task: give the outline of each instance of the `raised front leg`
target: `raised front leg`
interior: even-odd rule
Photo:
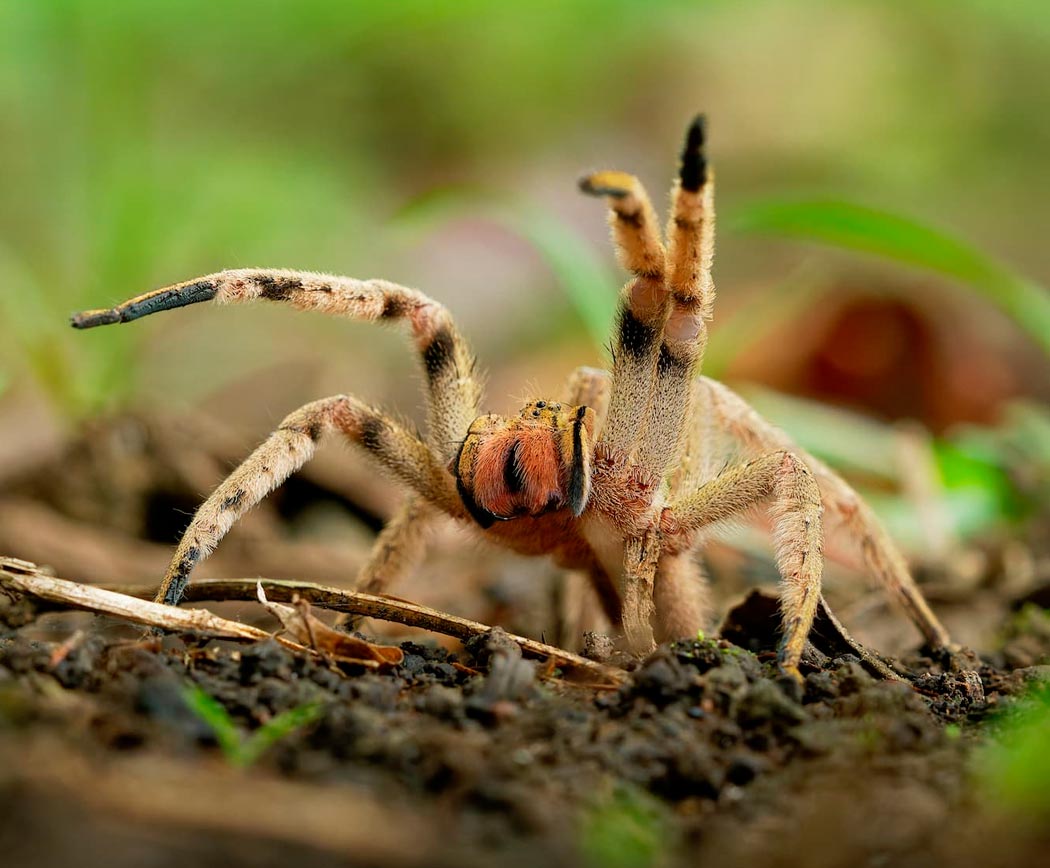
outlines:
[[[481,390],[475,371],[475,360],[445,307],[420,292],[383,280],[365,280],[308,272],[254,268],[223,271],[156,290],[111,308],[81,312],[72,318],[73,326],[81,329],[130,321],[159,312],[211,300],[224,305],[262,300],[285,303],[301,310],[310,310],[363,321],[387,323],[408,322],[426,377],[428,440],[446,460],[451,458],[474,418],[479,414]]]
[[[667,228],[668,239],[666,289],[670,299],[669,311],[661,336],[652,397],[647,409],[637,459],[638,464],[662,480],[671,471],[680,453],[689,412],[691,384],[700,368],[707,341],[707,323],[712,317],[715,292],[711,273],[714,251],[714,179],[704,153],[704,120],[698,116],[689,128],[681,159],[679,175],[672,190],[672,206]]]
[[[584,192],[605,197],[608,201],[614,240],[620,260],[636,277],[621,290],[613,342],[613,382],[609,402],[608,419],[601,436],[605,448],[618,455],[629,456],[639,440],[650,400],[660,346],[660,337],[669,308],[665,284],[665,253],[654,213],[648,197],[639,181],[627,173],[606,171],[594,174],[582,180],[580,186]]]

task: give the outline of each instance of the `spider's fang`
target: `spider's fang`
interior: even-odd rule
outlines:
[[[504,517],[498,516],[481,507],[457,475],[456,483],[459,495],[467,511],[482,529],[488,529],[497,521],[508,520]]]
[[[575,517],[579,517],[584,511],[589,496],[590,486],[590,469],[588,452],[583,441],[585,419],[588,408],[584,406],[579,406],[572,428],[572,463],[568,488],[567,504]]]
[[[706,131],[706,123],[705,116],[701,114],[694,119],[687,132],[686,139],[681,158],[680,181],[682,189],[689,192],[698,192],[707,180],[707,166],[704,150]]]

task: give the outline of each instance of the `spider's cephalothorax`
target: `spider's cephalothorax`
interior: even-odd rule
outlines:
[[[576,518],[582,514],[590,492],[591,454],[595,412],[586,406],[564,406],[560,403],[537,400],[526,405],[517,417],[510,418],[493,415],[481,416],[472,422],[451,467],[456,477],[458,491],[467,509],[481,527],[486,528],[496,522],[527,516],[536,516],[567,507]]]
[[[698,375],[715,296],[711,272],[714,244],[714,180],[704,155],[704,123],[700,117],[689,126],[664,238],[649,198],[637,178],[615,170],[590,174],[579,183],[583,192],[607,199],[613,237],[622,265],[633,275],[620,293],[610,372],[581,368],[571,376],[563,402],[534,400],[513,418],[480,414],[481,390],[473,356],[445,307],[421,293],[383,280],[363,280],[306,272],[255,268],[224,271],[147,293],[114,308],[85,312],[72,318],[77,328],[125,322],[156,312],[203,301],[234,303],[263,299],[366,321],[407,323],[426,374],[427,432],[425,440],[350,395],[321,399],[294,412],[201,506],[177,548],[157,600],[177,604],[194,565],[208,555],[238,518],[310,458],[321,435],[336,430],[363,449],[408,487],[409,496],[381,534],[357,581],[360,589],[380,591],[422,558],[426,529],[442,514],[479,528],[493,541],[528,554],[551,554],[560,565],[587,573],[613,625],[621,625],[632,649],[644,653],[660,638],[695,635],[711,617],[697,554],[708,526],[768,502],[782,584],[783,639],[779,665],[794,678],[821,595],[824,512],[844,529],[863,565],[902,605],[932,647],[946,646],[949,638],[914,584],[904,561],[869,508],[838,475],[800,449],[725,386]]]

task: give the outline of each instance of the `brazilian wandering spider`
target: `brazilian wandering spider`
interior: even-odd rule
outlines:
[[[417,291],[384,281],[275,269],[232,269],[152,291],[111,309],[82,312],[71,320],[77,329],[112,324],[198,302],[236,303],[262,299],[365,321],[408,323],[425,372],[428,429],[425,439],[352,396],[327,397],[294,411],[202,504],[178,545],[156,600],[177,605],[195,564],[209,555],[236,520],[311,458],[322,435],[335,431],[350,439],[406,486],[410,495],[379,536],[357,582],[362,590],[380,591],[419,561],[427,527],[443,514],[470,525],[498,544],[529,555],[550,554],[559,565],[587,573],[612,623],[621,625],[632,651],[645,654],[659,640],[694,635],[710,618],[706,586],[694,555],[710,526],[766,502],[773,526],[782,611],[781,670],[800,679],[798,664],[819,602],[824,559],[822,516],[826,510],[858,549],[867,571],[895,597],[933,648],[948,647],[948,634],[925,602],[899,553],[870,509],[841,477],[793,444],[727,387],[698,375],[713,309],[714,178],[704,156],[704,121],[699,117],[689,126],[664,241],[648,196],[636,177],[606,170],[581,179],[580,190],[608,201],[613,238],[621,263],[633,276],[620,293],[610,372],[579,367],[568,380],[564,401],[532,400],[514,418],[483,414],[475,359],[445,307]],[[744,459],[729,465],[718,441],[727,439]]]

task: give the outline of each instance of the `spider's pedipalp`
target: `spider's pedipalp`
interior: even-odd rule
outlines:
[[[290,414],[272,434],[218,487],[198,510],[180,541],[157,596],[157,601],[174,605],[178,603],[194,566],[209,555],[237,520],[311,458],[321,437],[334,430],[342,432],[428,502],[456,517],[465,517],[451,477],[426,444],[385,416],[352,397],[336,396],[311,403]]]
[[[482,392],[475,371],[475,360],[445,308],[421,292],[382,280],[361,280],[331,275],[275,269],[235,269],[212,274],[146,293],[111,309],[88,311],[72,317],[74,327],[85,328],[131,321],[151,314],[201,302],[240,303],[259,299],[287,303],[301,310],[310,310],[372,322],[408,321],[426,376],[428,404],[428,441],[446,457],[450,457],[478,412]]]
[[[671,504],[665,511],[663,525],[666,533],[688,535],[706,526],[735,516],[771,497],[776,559],[782,578],[781,604],[785,632],[779,660],[784,671],[798,678],[798,665],[820,599],[823,559],[822,500],[815,478],[802,459],[791,452],[780,450],[730,468],[688,496]]]
[[[655,647],[655,638],[653,628],[653,618],[655,611],[654,590],[656,573],[661,553],[660,531],[654,528],[638,536],[624,540],[622,600],[622,624],[629,647],[635,654],[649,654]]]
[[[599,433],[606,417],[608,408],[610,377],[607,371],[587,366],[580,366],[572,372],[565,387],[567,404],[578,406],[587,406],[595,413],[595,437]]]

